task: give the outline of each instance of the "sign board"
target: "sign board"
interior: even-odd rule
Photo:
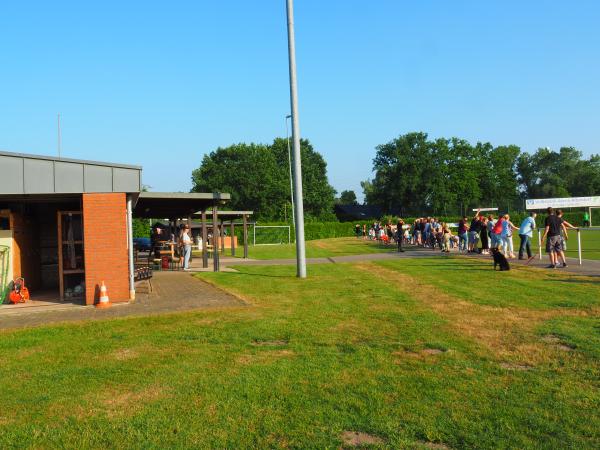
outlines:
[[[498,208],[495,208],[492,207],[488,208],[475,208],[471,211],[475,212],[479,211],[483,212],[488,211],[498,211]]]
[[[600,207],[600,196],[592,196],[590,197],[576,197],[560,198],[538,199],[530,199],[526,200],[526,209],[529,210],[545,209],[549,207],[556,208],[566,208],[589,207]]]

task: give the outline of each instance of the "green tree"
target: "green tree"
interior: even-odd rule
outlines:
[[[434,165],[431,157],[432,153],[432,144],[427,139],[427,133],[408,133],[378,147],[373,163],[375,176],[372,182],[372,192],[368,199],[369,203],[383,208],[384,212],[391,212],[397,210],[404,214],[421,211],[430,205],[431,184],[435,181],[431,175]]]
[[[246,209],[255,211],[255,218],[262,220],[283,220],[284,211],[290,204],[290,188],[287,140],[278,138],[270,145],[240,143],[224,148],[220,148],[204,156],[201,166],[192,172],[193,192],[209,192],[213,191],[230,192],[231,200],[227,205],[233,209]],[[334,190],[327,181],[326,164],[322,156],[315,151],[308,140],[301,140],[301,153],[303,176],[304,211],[307,218],[332,219],[333,215]]]
[[[356,195],[354,191],[352,190],[345,190],[341,192],[339,200],[340,204],[347,205],[358,205],[358,203]]]
[[[519,180],[528,198],[570,197],[569,187],[575,185],[581,165],[580,164],[582,153],[571,147],[562,147],[558,153],[547,148],[540,148],[533,155],[523,154],[518,161]]]
[[[474,146],[467,141],[456,137],[448,139],[442,138],[430,141],[425,133],[409,133],[383,145],[378,146],[373,165],[375,176],[372,183],[366,182],[362,185],[368,203],[380,206],[388,213],[397,210],[400,206],[402,214],[424,214],[445,215],[463,213],[472,207],[496,204],[503,207],[510,207],[518,202],[519,196],[516,166],[520,149],[515,146],[504,146],[495,148],[489,143],[478,143]]]
[[[364,199],[364,203],[368,205],[371,205],[376,204],[376,200],[373,185],[371,181],[372,180],[365,180],[360,182],[361,187],[363,191]]]

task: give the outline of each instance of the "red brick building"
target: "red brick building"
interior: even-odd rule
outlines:
[[[142,168],[137,166],[0,152],[0,300],[4,300],[13,278],[24,277],[34,299],[57,299],[90,305],[97,302],[100,283],[105,282],[112,302],[128,301],[134,297],[133,268],[132,218],[137,215],[172,220],[189,217],[195,212],[213,208],[229,198],[229,194],[142,194]]]

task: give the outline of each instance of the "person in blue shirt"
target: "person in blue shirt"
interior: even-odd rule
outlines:
[[[524,219],[519,228],[520,244],[518,257],[520,260],[524,259],[524,252],[527,251],[528,258],[532,258],[531,245],[531,239],[533,235],[533,230],[536,229],[536,221],[535,223],[536,214],[535,212],[531,212],[530,216]]]

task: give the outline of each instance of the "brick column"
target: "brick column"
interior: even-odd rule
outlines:
[[[83,216],[86,294],[86,305],[97,303],[99,286],[103,280],[107,286],[110,302],[124,302],[129,300],[127,233],[126,193],[99,193],[97,194],[83,194]]]

